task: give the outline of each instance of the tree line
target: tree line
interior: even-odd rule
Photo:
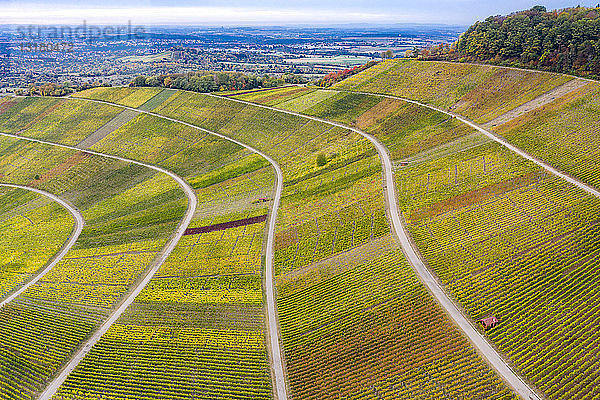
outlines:
[[[244,90],[258,88],[265,88],[281,86],[287,84],[303,84],[308,81],[302,75],[286,74],[279,76],[272,76],[266,75],[262,76],[248,75],[237,72],[217,72],[199,71],[182,74],[164,74],[153,76],[146,76],[142,75],[135,77],[129,85],[133,87],[163,87],[193,91],[206,93],[210,92],[223,91]]]
[[[357,66],[328,74],[319,80],[315,82],[316,86],[323,87],[329,87],[349,77],[365,70],[377,64],[379,62],[374,60],[363,65]],[[390,50],[389,53],[386,53],[387,57],[381,57],[384,58],[392,58],[392,54]]]
[[[54,96],[56,97],[65,96],[70,94],[81,89],[72,87],[69,82],[59,84],[53,83],[45,83],[36,85],[34,84],[30,85],[28,89],[17,89],[15,93],[17,95],[44,96]]]
[[[406,55],[423,59],[448,60],[466,62],[484,62],[499,65],[532,68],[596,78],[600,78],[600,3],[596,8],[578,7],[549,11],[544,6],[536,6],[529,10],[517,12],[506,16],[492,16],[483,21],[474,24],[453,44],[443,44],[422,49],[410,50]]]

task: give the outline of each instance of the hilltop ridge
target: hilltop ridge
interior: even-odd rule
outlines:
[[[425,59],[491,63],[497,65],[531,68],[595,78],[600,77],[600,3],[596,8],[578,7],[549,11],[544,6],[536,6],[528,10],[516,12],[505,16],[491,16],[474,24],[453,45],[446,44],[410,51],[409,55]]]

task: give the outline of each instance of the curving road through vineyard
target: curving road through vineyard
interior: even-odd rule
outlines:
[[[275,382],[274,393],[276,400],[287,400],[288,398],[280,338],[280,334],[277,313],[273,273],[273,253],[277,214],[283,189],[283,173],[277,162],[266,154],[244,143],[224,135],[204,129],[189,123],[152,112],[98,100],[79,98],[71,98],[76,100],[107,104],[119,107],[126,110],[134,111],[178,123],[183,125],[237,144],[265,158],[272,166],[276,173],[276,184],[272,207],[268,222],[267,244],[265,258],[265,287],[267,322],[267,329],[269,341],[269,349]],[[92,347],[116,320],[111,318],[110,323],[106,328],[102,327],[97,333],[97,338],[83,349],[81,357],[77,356],[72,362],[74,364],[71,369],[71,363],[60,377],[60,382],[53,386],[53,391],[48,397],[43,396],[39,399],[50,399],[54,393],[66,378]],[[144,284],[137,293],[129,297],[130,301],[127,306],[132,303],[135,297],[147,283],[144,279]],[[135,163],[148,166],[158,170],[163,169],[142,163],[136,162]],[[83,150],[96,154],[105,155],[93,151]],[[128,307],[124,307],[120,314]],[[182,234],[184,230],[178,229]],[[113,158],[119,157],[109,156]]]
[[[442,113],[452,117],[462,122],[475,129],[489,138],[522,157],[534,163],[553,175],[562,179],[576,186],[594,196],[600,198],[600,191],[569,175],[560,171],[546,162],[535,157],[521,149],[513,145],[508,141],[468,119],[449,111],[417,101],[397,96],[372,93],[356,91],[351,91],[354,93],[391,99],[399,100],[431,109]],[[340,92],[337,89],[332,91]]]
[[[228,99],[230,100],[305,118],[350,130],[366,138],[376,147],[384,168],[384,188],[386,201],[394,232],[400,242],[403,251],[408,260],[422,281],[438,302],[464,333],[473,345],[488,362],[519,396],[528,400],[541,400],[541,396],[531,387],[514,371],[497,351],[473,325],[454,301],[448,296],[432,273],[426,266],[418,252],[413,245],[410,237],[401,217],[396,195],[392,161],[386,147],[374,137],[360,130],[344,124],[330,121],[290,111],[237,99]],[[222,96],[208,95],[221,98]]]
[[[38,189],[22,185],[4,183],[0,183],[0,186],[24,189],[44,196],[59,204],[67,210],[73,216],[75,224],[71,233],[70,236],[61,249],[50,261],[43,270],[13,293],[2,301],[0,303],[0,308],[5,306],[30,287],[36,283],[51,270],[54,266],[58,264],[66,254],[73,246],[80,235],[84,225],[84,219],[80,212],[75,208],[59,197],[48,192]]]
[[[72,146],[50,142],[44,140],[29,138],[12,134],[0,132],[0,136],[10,137],[16,139],[78,151],[98,156],[135,164],[149,168],[158,172],[165,173],[177,182],[183,190],[188,198],[188,206],[184,217],[180,222],[177,229],[161,252],[159,257],[154,261],[152,266],[143,279],[125,299],[121,305],[117,308],[103,324],[79,350],[73,355],[71,359],[55,379],[51,381],[45,389],[40,395],[39,399],[50,399],[69,375],[93,346],[101,337],[107,331],[134,300],[137,295],[141,292],[171,253],[191,221],[195,212],[197,205],[197,199],[194,191],[182,178],[168,170],[148,164],[125,158],[102,153],[90,150],[85,150]]]

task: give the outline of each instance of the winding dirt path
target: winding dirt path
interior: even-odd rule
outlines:
[[[421,280],[441,306],[464,333],[471,343],[478,351],[518,395],[527,400],[541,400],[541,396],[531,387],[513,370],[499,353],[473,325],[454,301],[446,294],[441,285],[424,263],[422,257],[415,248],[403,221],[398,204],[396,195],[392,161],[386,147],[374,137],[360,130],[344,124],[330,121],[290,111],[236,99],[230,100],[305,118],[350,130],[364,137],[372,143],[376,148],[383,165],[384,185],[385,196],[391,222],[392,228],[400,243],[404,254]],[[208,95],[221,98],[221,96]]]
[[[265,273],[265,287],[267,322],[267,330],[269,341],[268,346],[274,378],[274,395],[276,400],[288,400],[288,392],[286,383],[275,297],[273,270],[273,254],[277,212],[279,208],[283,187],[283,175],[280,167],[275,160],[266,154],[244,143],[221,134],[204,129],[192,124],[149,111],[124,106],[104,101],[80,98],[71,98],[73,100],[115,105],[125,110],[134,111],[178,123],[183,125],[237,144],[263,157],[271,164],[275,171],[277,180],[273,202],[268,222],[268,231],[266,248]],[[121,313],[132,303],[135,298],[156,272],[153,267],[153,273],[140,284],[140,290],[133,293],[127,300],[132,300],[119,308],[120,312],[115,318],[110,318],[86,345],[81,354],[77,354],[75,358],[51,386],[52,391],[47,390],[40,398],[45,400],[51,398],[58,388],[92,347],[116,320]],[[132,162],[159,170],[165,171],[160,168],[139,162],[131,161]],[[93,154],[105,155],[94,151],[83,150]],[[181,237],[189,221],[181,231]],[[190,215],[190,220],[194,213],[193,211]],[[109,156],[113,158],[120,159],[119,157]],[[196,197],[191,188],[195,201]],[[197,206],[194,202],[194,211]]]
[[[102,157],[139,165],[166,174],[178,183],[188,198],[188,206],[185,215],[178,225],[177,229],[160,253],[159,257],[154,260],[150,268],[143,279],[125,299],[122,303],[109,317],[84,345],[73,355],[71,359],[61,371],[48,385],[40,395],[39,399],[50,399],[56,392],[60,386],[66,379],[92,347],[120,316],[149,282],[173,250],[191,221],[196,210],[197,204],[197,199],[194,191],[182,178],[172,172],[165,169],[148,164],[125,158],[94,151],[81,149],[72,146],[0,132],[0,136],[9,137],[30,142],[43,144],[66,149],[78,151]]]
[[[85,222],[82,215],[76,208],[57,196],[48,192],[38,189],[21,185],[4,183],[0,183],[0,186],[22,189],[37,193],[50,199],[64,207],[74,217],[74,226],[70,236],[61,249],[49,262],[43,270],[36,275],[30,280],[6,298],[0,303],[0,308],[5,306],[30,287],[36,283],[51,270],[54,266],[58,264],[73,246],[81,233]]]
[[[565,173],[560,171],[546,162],[533,156],[512,144],[506,140],[480,125],[459,115],[449,111],[417,101],[396,96],[356,91],[351,92],[366,95],[399,100],[414,104],[434,110],[450,116],[468,125],[511,151],[541,167],[551,174],[572,184],[594,196],[600,198],[600,191],[593,187]],[[337,92],[341,91],[330,89]]]

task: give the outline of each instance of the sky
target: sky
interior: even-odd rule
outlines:
[[[287,25],[305,24],[312,25],[357,24],[425,24],[470,25],[491,15],[507,14],[513,11],[528,9],[540,3],[550,9],[562,8],[579,5],[595,6],[600,0],[579,0],[575,3],[563,0],[538,1],[516,0],[290,0],[176,0],[70,0],[0,0],[0,24],[79,24],[85,21],[96,24],[122,24],[131,21],[135,24],[212,25]]]

